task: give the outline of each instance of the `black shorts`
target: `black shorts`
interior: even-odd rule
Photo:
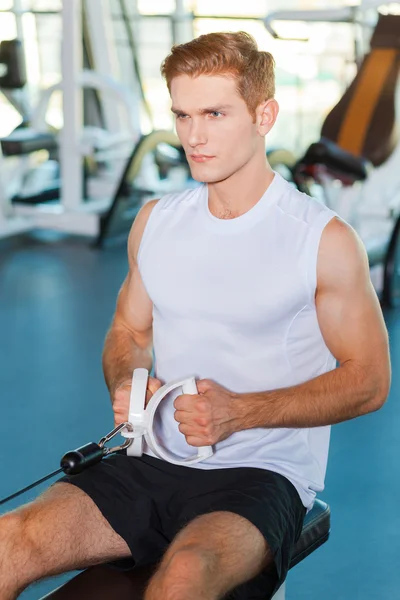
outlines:
[[[123,570],[159,561],[170,543],[178,532],[196,516],[215,511],[230,511],[245,517],[259,529],[265,538],[274,556],[275,568],[266,570],[250,581],[238,587],[229,595],[229,599],[246,600],[265,599],[271,596],[286,578],[294,545],[300,535],[306,511],[294,486],[283,475],[257,468],[236,468],[205,470],[184,466],[179,466],[145,455],[139,458],[128,457],[125,451],[110,456],[78,475],[65,476],[58,480],[76,485],[91,497],[111,526],[126,542],[133,558],[113,562],[109,565]]]

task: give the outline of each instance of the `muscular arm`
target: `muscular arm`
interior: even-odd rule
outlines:
[[[119,292],[115,314],[110,328],[106,336],[103,353],[103,369],[106,382],[111,394],[124,382],[131,381],[134,368],[142,367],[151,370],[152,366],[152,303],[147,293],[141,278],[137,264],[137,255],[144,229],[150,214],[157,200],[145,204],[141,209],[136,217],[129,236],[128,245],[129,272]]]
[[[379,409],[386,400],[390,386],[391,373],[387,331],[376,295],[370,280],[368,262],[364,247],[353,229],[338,219],[334,219],[326,226],[321,239],[318,257],[316,302],[317,315],[321,331],[327,346],[339,363],[339,367],[302,384],[273,391],[238,395],[235,405],[233,418],[235,431],[257,427],[281,427],[296,428],[329,425],[350,419]]]

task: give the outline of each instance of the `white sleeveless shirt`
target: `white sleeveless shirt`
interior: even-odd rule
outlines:
[[[153,340],[155,360],[154,374],[163,384],[180,378],[210,379],[236,393],[269,391],[302,383],[336,368],[336,361],[324,342],[317,320],[315,301],[318,247],[323,229],[337,214],[294,188],[276,172],[274,179],[260,200],[247,213],[232,219],[219,219],[210,213],[208,203],[208,188],[206,184],[187,191],[162,197],[154,207],[147,222],[138,252],[138,265],[143,282],[153,305]],[[215,455],[191,467],[201,469],[253,467],[279,472],[293,483],[306,507],[310,508],[317,492],[323,490],[330,435],[330,426],[297,429],[260,427],[237,432],[214,446]],[[183,391],[179,389],[170,393],[161,404],[155,421],[156,431],[162,445],[181,458],[194,454],[197,449],[188,445],[175,420],[173,402]],[[144,453],[155,456],[146,445]]]

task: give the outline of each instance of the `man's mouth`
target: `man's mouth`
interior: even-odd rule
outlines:
[[[215,157],[213,156],[206,155],[200,154],[192,154],[190,155],[189,155],[192,160],[196,162],[205,162]]]

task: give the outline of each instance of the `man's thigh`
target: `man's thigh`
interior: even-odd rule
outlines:
[[[12,597],[30,584],[43,578],[101,563],[105,561],[120,559],[129,555],[129,549],[125,542],[109,525],[91,499],[82,491],[66,483],[56,483],[34,501],[18,508],[0,517],[0,597]]]
[[[85,565],[98,564],[110,559],[131,556],[128,546],[123,538],[115,532],[91,498],[84,492],[75,486],[61,482],[57,482],[47,489],[35,502],[28,506],[27,510],[34,527],[38,526],[38,534],[52,544],[57,544],[57,538],[74,561],[79,560]]]
[[[170,541],[163,530],[163,520],[160,513],[168,509],[168,498],[176,487],[168,472],[168,464],[164,469],[164,461],[147,457],[130,457],[119,453],[109,456],[80,474],[63,477],[61,480],[85,492],[93,501],[112,529],[125,541],[131,553],[123,560],[109,560],[112,566],[126,571],[135,566],[140,566],[156,562],[161,558]]]

